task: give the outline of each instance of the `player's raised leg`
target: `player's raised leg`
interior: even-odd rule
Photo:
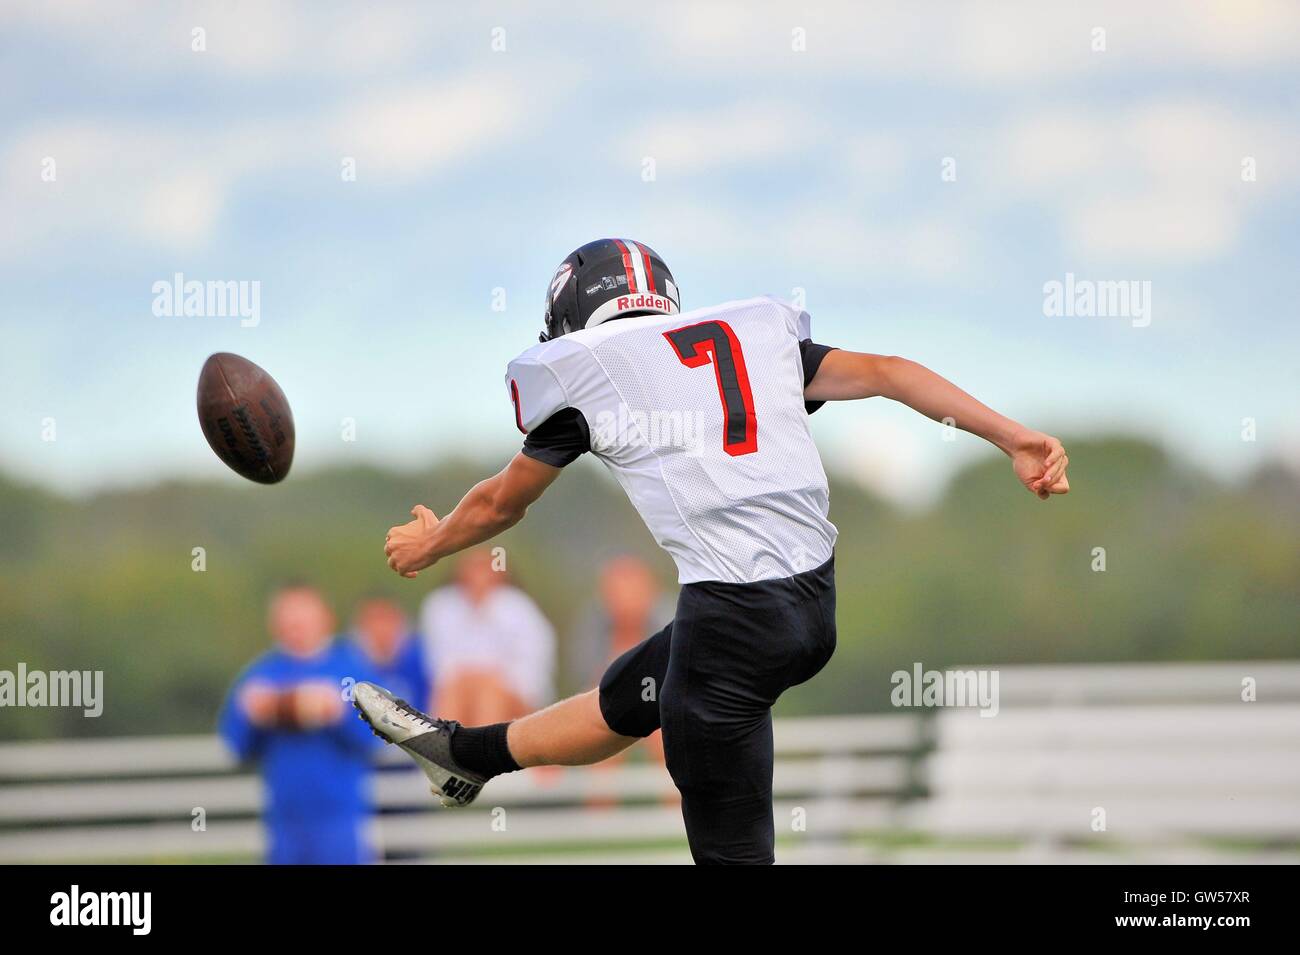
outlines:
[[[435,795],[447,806],[470,804],[487,781],[497,775],[539,765],[587,765],[608,758],[660,728],[659,688],[663,686],[670,656],[673,628],[672,623],[615,659],[602,678],[600,687],[560,702],[512,722],[473,727],[432,717],[374,684],[363,682],[353,688],[353,705],[378,736],[406,751],[427,774]]]
[[[598,689],[592,689],[510,723],[507,735],[507,744],[512,755],[521,767],[545,765],[587,765],[598,762],[615,755],[637,741],[637,737],[619,735],[610,728],[601,714]]]
[[[495,776],[537,765],[583,765],[598,762],[629,747],[637,738],[621,736],[612,731],[601,714],[597,689],[575,696],[512,722],[473,727],[432,717],[373,683],[362,682],[353,687],[353,704],[378,737],[403,748],[429,777],[435,795],[447,806],[465,806],[474,800],[485,783]]]

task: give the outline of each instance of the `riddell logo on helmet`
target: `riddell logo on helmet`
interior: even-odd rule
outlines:
[[[671,300],[666,297],[652,294],[636,294],[627,296],[620,296],[617,300],[616,308],[620,311],[637,308],[654,309],[665,312],[671,312],[673,308]]]

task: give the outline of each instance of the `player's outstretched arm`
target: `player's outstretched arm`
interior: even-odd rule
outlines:
[[[1070,489],[1066,472],[1069,460],[1058,438],[1027,428],[993,410],[945,379],[916,362],[901,358],[837,350],[826,353],[812,381],[805,388],[805,398],[811,401],[848,400],[878,396],[894,399],[935,420],[949,422],[994,444],[1010,457],[1018,479],[1030,491],[1046,501],[1052,494],[1065,494]]]
[[[521,520],[529,506],[541,496],[562,471],[519,452],[502,471],[474,486],[450,514],[440,520],[425,505],[416,505],[411,512],[415,519],[408,523],[391,528],[386,536],[385,551],[390,568],[405,577],[415,577],[417,572],[432,565],[442,558],[488,540]]]

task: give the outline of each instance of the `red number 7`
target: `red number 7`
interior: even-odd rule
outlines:
[[[724,412],[723,448],[729,455],[738,456],[757,451],[757,424],[753,399],[742,348],[734,332],[726,322],[716,321],[703,322],[665,332],[664,336],[673,348],[681,362],[688,367],[695,368],[711,363],[714,367],[720,397]]]

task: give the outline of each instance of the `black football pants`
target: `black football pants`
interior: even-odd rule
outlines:
[[[695,862],[769,864],[775,860],[772,797],[773,751],[771,707],[784,690],[814,677],[831,658],[836,642],[833,557],[822,566],[791,577],[745,584],[703,581],[682,586],[673,622],[612,662],[600,682],[600,708],[609,727],[620,735],[644,737],[662,728],[668,770],[681,793],[684,821]]]

